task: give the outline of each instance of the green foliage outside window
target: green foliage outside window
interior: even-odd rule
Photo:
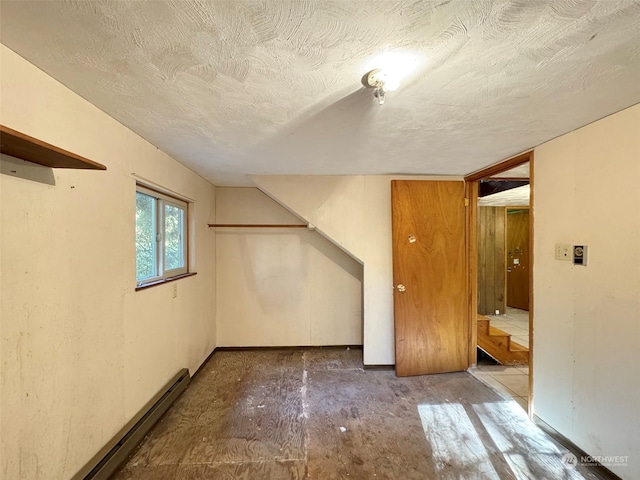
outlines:
[[[164,278],[186,272],[186,205],[179,206],[180,201],[167,199],[164,195],[153,196],[153,192],[145,193],[136,191],[136,278],[138,283],[148,279]]]
[[[136,198],[136,276],[138,281],[157,276],[156,267],[156,237],[155,233],[156,213],[155,208],[157,199],[137,191]]]
[[[165,246],[165,269],[170,270],[183,267],[184,265],[183,245],[182,238],[184,210],[172,205],[165,205],[165,230],[164,234]]]

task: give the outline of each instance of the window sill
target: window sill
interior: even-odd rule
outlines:
[[[177,280],[197,275],[197,272],[190,272],[165,279],[162,279],[147,283],[136,286],[135,291],[143,290],[154,286],[161,285]]]

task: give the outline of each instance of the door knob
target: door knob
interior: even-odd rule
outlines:
[[[406,289],[405,285],[401,284],[398,284],[397,287],[396,287],[399,292],[404,292]]]

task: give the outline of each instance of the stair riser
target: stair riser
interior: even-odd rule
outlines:
[[[508,365],[529,364],[529,354],[528,350],[511,350],[512,342],[511,335],[491,327],[489,318],[479,316],[477,321],[478,329],[478,346],[502,364]]]

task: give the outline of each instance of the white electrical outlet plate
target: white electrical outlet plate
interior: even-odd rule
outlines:
[[[555,244],[555,259],[562,261],[572,261],[573,257],[573,250],[572,245],[568,244]]]

